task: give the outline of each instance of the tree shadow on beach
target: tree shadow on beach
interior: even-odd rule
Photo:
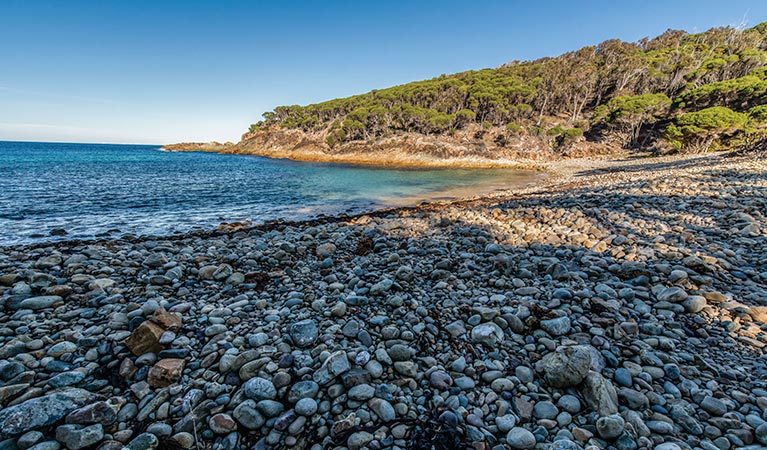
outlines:
[[[593,175],[600,175],[614,173],[632,173],[671,169],[681,169],[693,167],[714,166],[721,162],[725,155],[717,154],[705,154],[699,156],[687,158],[680,160],[661,161],[653,160],[646,162],[642,162],[644,158],[633,158],[621,160],[621,162],[628,162],[628,164],[620,164],[612,166],[581,171],[577,176],[582,177]]]
[[[741,225],[733,216],[748,210],[762,227],[767,223],[763,212],[756,209],[767,197],[766,175],[712,169],[698,172],[699,182],[724,181],[727,187],[723,192],[663,193],[664,177],[650,182],[659,184],[658,193],[636,191],[637,181],[629,180],[598,189],[588,187],[512,199],[465,209],[432,207],[399,211],[403,220],[416,223],[379,231],[372,239],[384,239],[392,252],[422,255],[425,266],[413,282],[399,278],[399,264],[380,265],[375,276],[395,280],[399,288],[395,294],[417,299],[429,295],[432,303],[423,305],[429,326],[416,341],[419,358],[439,358],[444,351],[441,342],[450,341],[450,357],[478,361],[497,358],[508,363],[508,377],[518,365],[533,367],[541,355],[523,349],[523,342],[515,342],[493,349],[472,342],[467,335],[452,337],[447,329],[459,315],[463,322],[494,309],[504,318],[504,312],[525,309],[531,313],[524,321],[523,336],[545,336],[539,322],[554,317],[561,302],[551,296],[555,289],[591,289],[592,295],[570,303],[570,309],[581,312],[571,318],[574,327],[567,337],[583,344],[597,345],[591,327],[601,327],[613,353],[608,359],[608,372],[616,368],[610,361],[627,360],[646,365],[647,353],[660,352],[663,362],[678,362],[686,378],[717,381],[722,392],[765,386],[767,366],[762,346],[731,324],[736,321],[753,332],[755,323],[742,306],[712,302],[701,312],[672,311],[668,304],[660,308],[653,286],[680,286],[692,294],[719,292],[748,307],[767,302],[767,262],[764,257],[765,235],[740,234]],[[642,294],[652,313],[619,305],[626,301],[599,295],[599,285],[609,281],[618,292],[623,287]],[[370,317],[385,312],[378,301],[351,311],[353,316]],[[381,257],[372,246],[367,253],[347,261],[350,267]],[[595,239],[572,239],[572,231],[592,228]],[[673,282],[667,278],[670,269],[684,270],[689,278]],[[673,344],[666,348],[651,347],[644,341],[662,339]],[[623,323],[636,322],[637,334],[619,332]],[[543,383],[538,399],[548,398],[551,390]],[[525,286],[497,282],[501,279],[520,279]],[[408,320],[408,314],[389,317],[392,321]],[[381,217],[385,224],[394,220],[390,215]],[[370,334],[379,339],[373,326]]]

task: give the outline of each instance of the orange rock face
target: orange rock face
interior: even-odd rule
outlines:
[[[125,340],[125,344],[134,355],[139,356],[148,353],[157,353],[164,348],[159,342],[160,337],[166,329],[150,321],[145,321],[138,326],[131,335]]]
[[[150,319],[142,323],[134,331],[124,342],[131,352],[137,356],[150,352],[157,353],[164,348],[159,341],[164,331],[169,330],[176,330],[180,328],[182,323],[181,315],[174,313],[170,313],[162,308],[158,308]]]
[[[164,308],[161,307],[156,310],[154,314],[149,320],[162,327],[162,328],[166,330],[175,330],[181,327],[182,320],[179,314],[167,312]]]
[[[152,387],[165,387],[180,380],[182,375],[185,364],[185,360],[176,358],[166,358],[158,361],[151,369],[148,374],[147,381]]]

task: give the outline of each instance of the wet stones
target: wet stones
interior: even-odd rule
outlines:
[[[657,296],[658,301],[668,302],[673,303],[678,303],[682,302],[688,298],[688,294],[682,288],[675,286],[666,288],[659,292]]]
[[[267,417],[273,417],[279,415],[282,411],[281,404],[279,408],[273,409],[266,407],[259,408],[259,403],[251,399],[247,399],[237,405],[233,410],[232,417],[243,427],[250,430],[256,430],[264,426]]]
[[[447,372],[439,370],[434,370],[429,376],[429,381],[431,386],[441,391],[447,390],[453,383],[453,379]]]
[[[302,398],[296,402],[295,406],[295,410],[298,415],[305,416],[311,416],[316,413],[318,409],[318,405],[316,401],[312,398]]]
[[[727,405],[721,400],[711,396],[707,396],[703,398],[700,404],[701,408],[710,414],[714,416],[723,416],[727,411]]]
[[[330,257],[334,255],[337,249],[336,245],[332,243],[324,243],[317,246],[316,251],[316,255],[320,258],[324,259]]]
[[[320,368],[313,375],[314,381],[321,385],[325,385],[338,376],[352,369],[345,351],[337,351],[332,354],[325,360]]]
[[[227,414],[219,413],[210,417],[209,422],[209,426],[212,431],[217,434],[225,434],[237,430],[237,424],[233,418]]]
[[[361,384],[353,387],[349,390],[347,395],[351,399],[359,401],[365,401],[372,398],[375,394],[375,389],[371,385],[365,384]]]
[[[301,381],[297,382],[290,387],[287,398],[289,403],[297,403],[300,399],[307,398],[314,398],[320,390],[319,384],[313,381],[307,381]]]
[[[427,433],[451,430],[477,448],[577,450],[594,446],[624,450],[694,447],[709,450],[765,445],[767,305],[764,235],[743,235],[743,212],[764,231],[766,179],[740,171],[711,170],[696,163],[680,168],[583,176],[600,184],[564,194],[555,191],[496,202],[409,210],[369,216],[193,236],[12,248],[0,254],[0,395],[3,446],[38,450],[85,446],[105,450],[176,447],[233,450],[240,448],[407,448],[417,426]],[[73,388],[90,398],[33,408]]]

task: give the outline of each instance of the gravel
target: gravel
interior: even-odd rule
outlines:
[[[579,167],[576,162],[544,186],[491,198],[396,209],[362,215],[166,237],[5,247],[0,254],[0,447],[24,450],[196,448],[408,449],[418,442],[453,442],[447,448],[504,449],[723,449],[767,445],[767,235],[767,169],[763,161],[738,157],[690,157],[673,160],[643,160]]]

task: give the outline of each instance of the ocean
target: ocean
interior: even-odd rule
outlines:
[[[112,237],[128,234],[161,236],[214,227],[222,223],[248,221],[255,223],[278,219],[308,219],[322,214],[353,213],[389,206],[475,194],[535,182],[535,173],[505,169],[390,169],[333,164],[308,163],[241,155],[228,155],[200,152],[165,152],[159,146],[14,142],[0,142],[0,245],[26,244],[47,241]]]

